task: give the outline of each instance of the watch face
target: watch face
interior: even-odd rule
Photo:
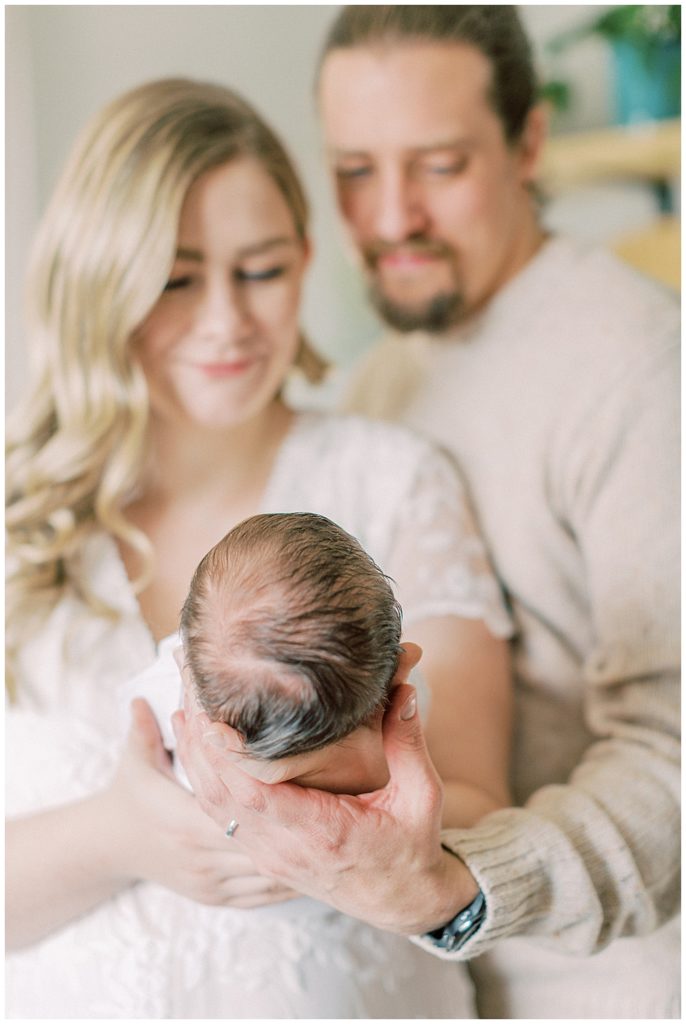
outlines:
[[[483,921],[486,909],[485,898],[481,890],[469,906],[458,913],[452,920],[442,927],[424,934],[436,947],[450,951],[458,949],[464,944],[477,932]]]

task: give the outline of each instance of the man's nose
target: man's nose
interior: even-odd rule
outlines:
[[[379,240],[390,243],[399,243],[424,232],[428,225],[428,217],[419,184],[404,173],[397,170],[380,176],[378,180],[373,215],[373,227],[375,235]]]

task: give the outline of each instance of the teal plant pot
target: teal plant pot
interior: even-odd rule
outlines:
[[[620,124],[633,124],[647,121],[678,117],[680,112],[680,80],[681,52],[679,40],[662,43],[655,43],[646,50],[641,50],[631,43],[624,41],[613,41],[612,45],[615,82],[616,121]]]

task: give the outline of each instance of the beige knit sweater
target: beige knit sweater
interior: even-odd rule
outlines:
[[[466,861],[487,896],[487,920],[457,957],[466,958],[494,950],[476,964],[493,999],[481,993],[482,1016],[573,1016],[586,1005],[593,1016],[671,1016],[677,981],[673,924],[656,932],[648,956],[644,942],[622,939],[603,954],[612,991],[589,1004],[590,993],[577,993],[574,1013],[551,1013],[561,992],[548,984],[553,972],[572,971],[570,958],[596,953],[616,938],[650,934],[677,912],[679,866],[679,434],[678,307],[673,298],[599,250],[586,251],[563,239],[552,239],[477,319],[447,338],[388,338],[368,355],[356,373],[345,404],[346,409],[399,420],[432,437],[455,455],[465,474],[497,572],[508,595],[518,630],[513,646],[517,706],[513,777],[518,808],[492,813],[474,829],[448,831],[443,840]],[[548,997],[533,1005],[534,973],[523,979],[516,943],[498,941],[513,936],[526,937],[528,953],[537,948]],[[661,989],[658,1003],[638,999],[646,990],[645,961],[657,964],[649,987]],[[521,1001],[497,987],[508,972],[522,981]],[[571,972],[563,992],[577,984]]]

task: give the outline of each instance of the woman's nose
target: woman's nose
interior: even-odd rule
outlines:
[[[230,342],[241,339],[250,325],[250,316],[248,307],[240,288],[230,279],[208,283],[198,310],[198,326],[201,336],[216,340]]]

